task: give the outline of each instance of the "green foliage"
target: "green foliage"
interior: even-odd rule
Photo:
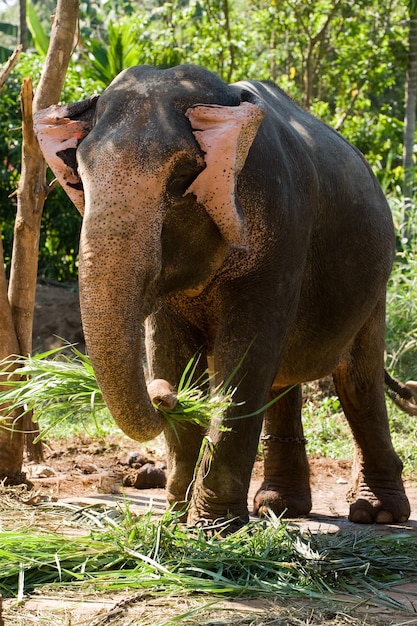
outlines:
[[[38,16],[34,6],[31,0],[27,0],[26,8],[27,12],[27,24],[37,51],[41,56],[45,56],[48,50],[49,42],[49,36],[45,31]]]
[[[16,409],[24,412],[33,411],[36,419],[40,422],[41,437],[43,438],[51,429],[56,430],[57,425],[63,422],[69,422],[68,429],[72,430],[71,425],[91,416],[100,433],[100,428],[97,415],[107,411],[95,378],[89,358],[73,348],[72,358],[62,354],[61,350],[57,349],[30,357],[19,357],[11,358],[1,364],[0,379],[0,397],[8,406],[11,412]],[[21,377],[17,379],[9,380],[10,371],[17,372]]]
[[[416,425],[416,417],[405,414],[388,400],[387,401],[388,409],[390,417],[390,427],[392,440],[394,448],[402,461],[404,466],[404,474],[410,476],[414,479],[416,475],[417,460]]]
[[[303,407],[303,423],[304,431],[307,441],[307,451],[309,455],[337,459],[351,459],[353,455],[353,438],[339,401],[336,396],[323,397],[319,394],[313,394],[307,386],[305,392],[306,401]],[[416,418],[404,413],[387,398],[387,403],[390,419],[390,427],[393,444],[404,465],[404,474],[414,476],[417,465]]]
[[[146,7],[137,7],[134,12],[127,12],[128,16],[115,19],[114,11],[109,14],[110,18],[99,21],[95,15],[94,37],[88,36],[88,28],[82,29],[82,38],[89,64],[86,68],[86,73],[100,81],[104,87],[124,68],[137,64],[149,64],[161,67],[168,67],[182,63],[195,63],[206,67],[228,81],[239,76],[244,77],[252,63],[248,57],[248,49],[249,39],[246,19],[242,20],[241,15],[234,3],[214,1],[201,3],[192,0],[188,3],[179,0]]]
[[[396,255],[387,293],[386,364],[388,370],[395,376],[405,381],[411,379],[417,380],[417,233],[409,240],[402,240],[398,238]],[[403,202],[400,190],[397,185],[397,194],[392,193],[389,199],[397,232],[401,231]],[[412,223],[415,223],[415,216],[416,206],[413,207]]]
[[[86,74],[91,76],[95,79],[100,82],[103,87],[107,86],[117,74],[126,68],[138,64],[140,59],[137,48],[135,35],[128,24],[110,22],[107,30],[105,42],[95,39],[86,39],[84,43],[86,49],[88,61],[92,65],[87,65]]]
[[[276,81],[298,101],[310,104],[311,111],[339,130],[366,155],[386,192],[397,195],[403,177],[402,156],[405,72],[407,63],[407,26],[404,16],[410,7],[408,0],[392,0],[388,3],[366,0],[337,3],[333,0],[308,0],[304,2],[265,0],[173,0],[169,2],[150,0],[139,4],[130,0],[104,0],[100,4],[85,0],[80,3],[80,43],[73,56],[62,98],[66,101],[76,101],[103,89],[126,66],[145,63],[165,67],[181,63],[193,63],[205,66],[227,81],[247,79],[271,79]],[[40,75],[54,1],[28,3],[28,21],[37,53],[24,54],[0,96],[0,215],[7,266],[9,262],[15,209],[15,191],[20,169],[20,127],[19,92],[22,76],[31,75],[36,83]],[[56,189],[47,200],[41,240],[40,276],[61,281],[75,280],[77,271],[77,255],[80,218],[67,197]],[[0,30],[11,37],[17,36],[17,27],[9,11],[0,16]]]
[[[405,380],[412,379],[417,379],[417,251],[414,246],[409,250],[402,250],[397,253],[396,261],[390,281],[387,302],[387,330],[386,334],[387,362],[388,369],[401,379]]]
[[[0,22],[0,33],[2,33],[2,39],[7,39],[12,40],[17,38],[18,32],[17,26],[13,24],[5,23]],[[0,63],[5,63],[13,51],[13,48],[6,45],[0,45]]]
[[[307,449],[309,455],[338,459],[351,458],[353,453],[353,443],[350,431],[339,402],[336,396],[313,398],[307,388],[306,401],[303,408],[303,425],[308,444]]]

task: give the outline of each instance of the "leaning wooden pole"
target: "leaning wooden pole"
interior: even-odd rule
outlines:
[[[5,82],[8,75],[12,70],[18,62],[19,56],[22,50],[22,46],[18,46],[11,55],[4,65],[0,70],[0,89],[2,88]]]
[[[30,79],[24,79],[22,89],[23,136],[22,161],[22,170],[18,190],[17,217],[16,215],[9,287],[9,299],[16,331],[22,355],[28,355],[32,349],[32,331],[38,261],[41,215],[47,194],[46,165],[34,134],[32,112],[49,106],[58,102],[64,81],[73,46],[78,14],[78,0],[58,0],[48,53],[45,64],[35,95],[32,108],[32,88]]]
[[[77,24],[79,0],[58,0],[51,35],[50,43],[45,63],[32,105],[32,87],[30,79],[24,79],[21,93],[23,124],[22,169],[17,196],[17,212],[15,224],[10,277],[8,295],[13,323],[19,347],[19,354],[27,356],[32,350],[32,332],[38,262],[41,217],[48,190],[46,178],[46,166],[33,131],[32,112],[49,106],[59,101],[73,47]],[[23,444],[20,435],[16,435],[15,442],[20,442],[19,458],[23,458]],[[35,431],[32,424],[20,424],[20,430]],[[32,457],[41,457],[39,448],[32,448]],[[0,438],[0,447],[8,446]],[[14,431],[19,432],[19,424]]]
[[[1,421],[0,436],[0,480],[12,484],[24,482],[25,478],[21,471],[23,458],[23,434],[20,425],[20,414],[16,411],[10,412],[7,406],[0,405],[0,415],[5,414]],[[7,292],[7,284],[4,263],[4,255],[0,231],[0,361],[14,354],[18,353],[20,349],[15,330]],[[22,48],[19,46],[0,70],[0,89],[2,88],[9,74],[17,62]],[[1,391],[7,389],[2,385]]]

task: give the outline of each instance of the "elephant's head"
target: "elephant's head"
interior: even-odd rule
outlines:
[[[141,66],[123,71],[100,96],[67,106],[54,106],[36,114],[35,126],[40,145],[49,165],[76,206],[84,215],[80,244],[79,274],[82,315],[87,346],[103,396],[115,420],[128,435],[139,440],[149,440],[162,430],[163,420],[149,402],[142,366],[141,326],[144,320],[156,307],[158,298],[175,291],[185,292],[190,297],[201,292],[234,246],[245,246],[245,219],[236,194],[237,180],[264,114],[254,96],[236,87],[229,87],[205,70],[191,66],[162,70]]]

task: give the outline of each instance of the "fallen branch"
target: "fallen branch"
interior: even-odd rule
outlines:
[[[22,50],[22,46],[20,44],[14,51],[4,65],[0,70],[0,90],[1,90],[9,74],[15,66],[18,60],[20,54]]]

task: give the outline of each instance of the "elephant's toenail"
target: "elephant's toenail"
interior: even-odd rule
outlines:
[[[382,524],[389,524],[393,522],[393,514],[388,511],[379,511],[376,516],[375,519],[375,523]]]
[[[354,511],[349,514],[349,520],[355,523],[364,524],[371,524],[373,521],[371,514],[367,511],[361,509],[357,509],[359,510]]]

